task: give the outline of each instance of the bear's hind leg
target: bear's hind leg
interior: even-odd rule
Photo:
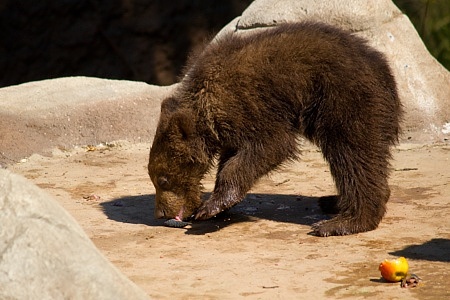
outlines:
[[[339,206],[338,208],[339,196],[337,195],[333,195],[331,196],[324,196],[319,198],[318,202],[321,209],[323,213],[328,214],[335,214],[339,213]]]
[[[388,145],[379,147],[360,147],[356,150],[352,150],[350,145],[340,145],[334,144],[332,150],[322,147],[324,156],[328,162],[338,190],[339,195],[327,197],[319,200],[319,204],[325,213],[338,213],[334,218],[313,224],[313,231],[317,236],[345,235],[368,231],[376,229],[384,215],[386,210],[386,203],[390,197],[390,192],[387,180],[390,154]]]

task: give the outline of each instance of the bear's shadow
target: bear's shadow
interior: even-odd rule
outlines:
[[[234,207],[229,210],[218,215],[210,220],[202,221],[193,221],[191,225],[185,228],[187,234],[195,234],[200,235],[216,231],[235,223],[244,222],[252,222],[258,219],[264,219],[281,222],[305,225],[309,226],[316,222],[330,217],[322,213],[318,205],[318,197],[309,197],[296,195],[268,194],[249,193],[244,200]],[[110,201],[101,203],[102,210],[108,218],[119,222],[137,224],[144,224],[150,226],[164,226],[164,220],[153,218],[154,211],[155,195],[150,195],[128,196],[114,199]],[[207,192],[205,198],[209,197]]]

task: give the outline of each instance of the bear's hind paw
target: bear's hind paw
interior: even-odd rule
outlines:
[[[318,236],[324,237],[331,236],[340,236],[353,234],[361,232],[364,232],[376,229],[377,225],[375,226],[366,223],[366,224],[357,219],[345,219],[339,216],[337,216],[329,220],[324,220],[313,224],[312,227],[313,233]]]

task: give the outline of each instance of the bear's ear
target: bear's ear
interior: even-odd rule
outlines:
[[[161,104],[161,114],[170,114],[176,111],[176,110],[179,106],[179,102],[176,98],[172,97],[167,97],[169,98],[164,99]]]
[[[177,112],[172,116],[173,124],[177,127],[178,131],[181,135],[182,138],[186,140],[187,139],[193,136],[195,132],[195,124],[193,118],[193,116],[183,109],[182,111]]]

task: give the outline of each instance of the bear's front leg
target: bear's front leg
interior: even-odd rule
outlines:
[[[273,167],[279,164],[278,160],[274,163],[270,163],[262,159],[264,151],[267,151],[267,147],[261,147],[257,149],[248,146],[237,151],[225,151],[221,154],[217,171],[215,187],[211,197],[200,206],[195,216],[196,220],[205,220],[211,218],[219,213],[232,207],[242,201],[247,193],[253,185],[257,179],[271,171]]]
[[[237,194],[233,194],[233,192],[227,193],[226,192],[222,194],[214,192],[208,200],[204,201],[198,210],[195,216],[195,219],[200,220],[205,220],[210,218],[232,207],[241,201],[245,197],[245,193],[243,196],[238,196]]]
[[[232,207],[242,201],[248,191],[257,179],[266,172],[257,166],[262,165],[255,152],[249,151],[247,152],[242,150],[237,152],[228,151],[222,154],[220,158],[216,178],[215,187],[213,192],[209,199],[202,204],[194,217],[199,220],[205,220],[211,218],[219,213]]]
[[[222,152],[220,157],[214,190],[210,198],[201,205],[196,214],[195,218],[201,220],[207,219],[219,213],[232,207],[242,201],[246,194],[258,179],[272,171],[285,161],[290,158],[292,159],[296,157],[297,146],[296,133],[289,131],[283,131],[285,124],[281,124],[272,122],[269,127],[259,130],[259,135],[253,135],[243,142],[242,141],[240,149],[228,149]]]

